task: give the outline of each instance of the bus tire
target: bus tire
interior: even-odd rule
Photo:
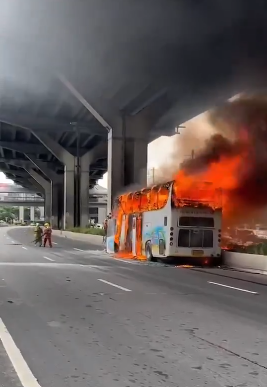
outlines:
[[[145,248],[145,252],[147,260],[147,261],[151,262],[155,262],[157,261],[155,257],[153,257],[151,246],[150,242],[147,242]]]
[[[115,241],[114,244],[114,252],[117,253],[119,252],[119,247],[117,243]]]

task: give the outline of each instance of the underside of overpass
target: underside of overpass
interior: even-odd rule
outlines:
[[[258,1],[256,5],[247,0],[224,1],[214,0],[199,2],[191,0],[178,1],[166,0],[104,0],[80,2],[76,0],[53,1],[19,0],[9,1],[5,0],[1,3],[0,46],[1,50],[0,73],[0,168],[7,177],[24,186],[46,195],[46,218],[53,218],[56,227],[60,221],[63,227],[87,223],[89,189],[109,170],[109,209],[114,195],[130,184],[140,182],[140,171],[146,168],[148,142],[162,135],[172,135],[177,125],[240,92],[251,91],[265,86],[267,27],[264,1]]]

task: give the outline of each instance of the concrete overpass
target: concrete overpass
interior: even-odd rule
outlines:
[[[140,181],[140,171],[146,167],[148,142],[163,134],[173,134],[176,125],[240,92],[265,86],[267,26],[265,3],[240,0],[232,2],[213,0],[198,3],[191,0],[172,1],[160,0],[104,0],[80,2],[76,0],[53,1],[15,0],[4,2],[1,11],[3,21],[0,26],[0,48],[2,53],[0,67],[0,170],[16,182],[41,193],[46,197],[46,217],[53,218],[56,226],[61,218],[70,225],[84,225],[88,218],[88,200],[89,190],[108,168],[109,176],[109,207],[114,196],[123,186]]]
[[[44,196],[42,198],[42,194],[38,193],[26,188],[11,184],[0,184],[0,206],[18,206],[37,207],[46,205]],[[89,190],[89,197],[88,208],[107,208],[107,191],[105,188],[95,184],[95,186]]]

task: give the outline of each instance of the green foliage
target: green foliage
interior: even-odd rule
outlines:
[[[6,221],[7,218],[7,221],[10,221],[16,218],[18,218],[19,214],[19,208],[17,207],[0,207],[0,220]]]
[[[104,234],[104,230],[100,228],[88,227],[84,228],[80,227],[72,227],[74,228],[69,228],[65,231],[69,231],[73,232],[86,234],[97,235],[103,236]]]
[[[261,243],[255,244],[248,246],[244,246],[236,245],[231,247],[230,251],[242,253],[260,255],[267,255],[267,242],[263,242]]]

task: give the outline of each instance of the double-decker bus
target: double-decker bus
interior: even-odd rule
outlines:
[[[217,261],[221,255],[222,202],[221,189],[214,189],[210,183],[197,183],[185,190],[180,189],[176,180],[167,183],[157,185],[134,192],[123,194],[116,199],[112,218],[109,222],[107,240],[107,251],[119,253],[123,256],[135,257],[152,261],[173,257],[194,258],[204,261]]]

